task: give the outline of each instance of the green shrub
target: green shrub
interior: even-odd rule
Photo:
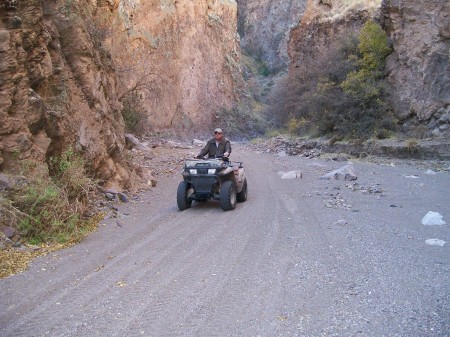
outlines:
[[[289,134],[293,135],[297,135],[301,133],[307,132],[310,128],[310,122],[304,117],[296,118],[294,117],[289,120],[287,127]]]
[[[367,21],[362,28],[359,35],[359,40],[358,47],[359,51],[362,56],[358,60],[361,70],[369,72],[372,72],[371,76],[376,77],[382,77],[382,74],[385,67],[385,58],[391,53],[391,49],[389,46],[388,39],[386,34],[380,25],[372,21]]]
[[[95,187],[94,181],[86,176],[85,163],[80,155],[69,149],[59,157],[52,157],[49,161],[49,167],[31,162],[24,162],[22,166],[23,174],[27,175],[27,180],[15,185],[0,204],[0,214],[9,214],[9,221],[13,220],[22,236],[31,243],[56,242],[62,243],[71,240],[77,240],[86,233],[86,223],[80,220],[89,207],[89,195]]]
[[[268,62],[261,62],[261,63],[258,69],[258,74],[265,77],[269,76],[271,73],[270,69],[267,63]]]
[[[391,131],[395,129],[396,121],[387,103],[389,89],[384,77],[385,59],[390,51],[387,36],[380,26],[372,21],[367,21],[358,33],[352,30],[344,31],[329,47],[326,52],[311,59],[309,63],[299,68],[298,76],[283,82],[274,91],[275,98],[272,103],[272,109],[274,114],[278,113],[278,122],[286,126],[289,132],[327,135],[340,138],[369,138],[373,136],[380,138],[387,137]],[[309,121],[301,127],[295,123],[299,120]]]

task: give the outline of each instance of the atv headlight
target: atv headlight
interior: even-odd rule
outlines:
[[[213,175],[216,173],[216,169],[208,169],[208,174]]]
[[[190,174],[193,175],[197,175],[198,172],[197,169],[189,169]]]

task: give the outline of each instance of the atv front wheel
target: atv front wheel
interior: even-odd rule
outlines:
[[[225,211],[233,210],[236,206],[236,196],[237,198],[235,184],[231,181],[225,181],[222,185],[221,189],[220,190],[220,202],[221,208]]]
[[[245,202],[247,199],[248,190],[247,185],[247,181],[248,180],[244,179],[243,187],[241,191],[242,192],[237,193],[237,202]]]
[[[185,181],[181,181],[179,185],[177,191],[177,200],[178,208],[182,211],[191,207],[192,203],[192,200],[188,199],[188,192],[190,188],[190,184]]]

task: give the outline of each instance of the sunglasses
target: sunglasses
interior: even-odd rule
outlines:
[[[222,132],[215,132],[215,134],[222,134]]]

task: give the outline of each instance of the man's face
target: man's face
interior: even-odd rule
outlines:
[[[221,132],[217,132],[216,130],[215,135],[215,140],[220,142],[221,141],[223,137],[223,133]]]

